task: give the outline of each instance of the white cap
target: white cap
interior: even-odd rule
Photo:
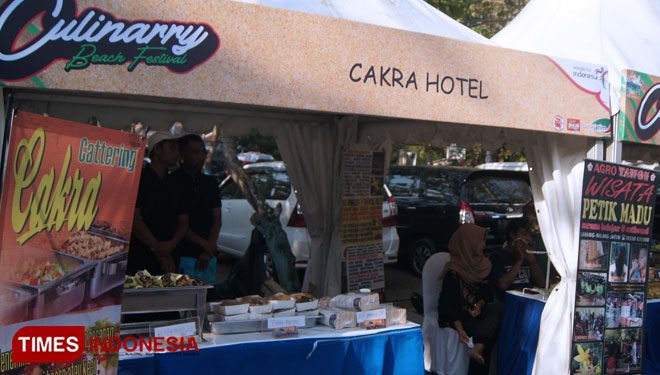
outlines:
[[[367,288],[363,288],[359,290],[361,292],[359,293],[366,294],[370,294],[371,292],[371,290]]]
[[[151,152],[155,146],[159,143],[163,141],[176,139],[176,137],[169,133],[167,132],[159,131],[154,133],[149,137],[147,145],[148,151]]]

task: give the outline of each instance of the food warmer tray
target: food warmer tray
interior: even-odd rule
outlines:
[[[124,250],[103,259],[95,260],[64,253],[65,255],[73,257],[92,264],[92,268],[88,291],[88,298],[93,300],[107,291],[123,284],[125,280],[125,274],[128,255],[128,251]]]
[[[204,316],[206,309],[206,298],[207,290],[214,287],[211,285],[202,285],[200,286],[189,286],[154,288],[124,289],[122,304],[122,314],[134,314],[173,311],[193,310],[200,316]]]
[[[268,319],[260,320],[225,321],[218,321],[219,317],[215,314],[209,314],[207,317],[206,327],[208,331],[214,334],[225,334],[242,333],[266,331],[270,331],[268,328]],[[315,327],[317,320],[322,316],[305,316],[305,324],[304,328],[310,328]]]
[[[6,281],[14,286],[26,288],[35,292],[36,296],[33,308],[32,318],[35,319],[64,314],[78,307],[84,300],[85,296],[86,286],[92,266],[92,264],[88,261],[55,251],[41,248],[24,247],[22,250],[26,257],[39,259],[39,261],[48,260],[59,263],[62,267],[73,269],[61,277],[41,285],[30,285],[15,281]]]
[[[13,286],[10,284],[4,282],[0,282],[0,321],[5,325],[7,325],[32,320],[32,313],[33,303],[36,297],[36,295],[26,288]]]

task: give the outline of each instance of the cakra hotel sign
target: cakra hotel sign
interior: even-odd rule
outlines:
[[[84,69],[94,64],[115,65],[125,65],[128,71],[133,71],[141,65],[154,66],[164,66],[174,73],[188,73],[214,55],[220,45],[220,38],[209,25],[189,22],[153,20],[123,20],[102,9],[88,8],[78,12],[76,0],[53,0],[49,1],[5,0],[0,7],[0,80],[13,81],[25,79],[38,73],[57,60],[67,60],[64,70],[68,71]],[[33,23],[41,23],[41,30],[25,35]]]

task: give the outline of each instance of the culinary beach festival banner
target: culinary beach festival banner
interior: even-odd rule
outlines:
[[[619,139],[623,141],[660,145],[660,108],[657,103],[660,99],[660,77],[655,76],[631,70],[624,70],[622,73],[622,88],[620,109],[619,130]]]
[[[136,135],[18,111],[12,123],[2,188],[0,258],[0,374],[56,374],[87,373],[112,374],[117,372],[117,355],[84,354],[73,363],[45,364],[12,363],[12,338],[19,329],[26,326],[85,326],[86,339],[97,336],[103,338],[119,337],[121,303],[129,240],[144,150],[143,141]]]
[[[347,290],[351,292],[358,291],[362,288],[377,290],[385,287],[383,256],[383,228],[382,224],[383,206],[384,160],[384,152],[349,150],[344,153],[342,172],[342,225],[341,229],[342,253],[346,262],[346,270]]]
[[[641,374],[643,367],[644,339],[649,261],[658,175],[654,171],[594,160],[585,160],[585,166],[582,196],[581,225],[572,347],[571,374]]]
[[[150,0],[61,0],[39,1],[5,0],[0,6],[0,84],[17,87],[81,91],[91,93],[140,95],[338,113],[343,113],[526,129],[598,137],[611,137],[608,67],[446,38],[283,9],[223,0],[166,2]]]

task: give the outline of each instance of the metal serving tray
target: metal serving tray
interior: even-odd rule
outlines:
[[[7,325],[32,320],[32,315],[33,303],[36,297],[36,295],[27,288],[12,286],[10,283],[0,282],[0,321],[3,325]]]
[[[94,299],[111,289],[123,284],[125,280],[125,274],[128,255],[128,251],[122,251],[104,259],[94,260],[65,253],[61,253],[91,264],[92,268],[89,284],[88,293],[88,299]]]
[[[61,253],[92,264],[93,267],[87,292],[87,300],[95,299],[107,291],[123,284],[126,269],[128,254],[128,241],[118,234],[100,229],[93,226],[86,233],[109,240],[112,245],[119,245],[123,246],[123,250],[102,259],[91,259],[83,256],[71,254],[60,250]]]
[[[76,308],[84,301],[86,286],[92,266],[89,262],[72,256],[47,249],[26,247],[22,249],[24,256],[38,259],[39,262],[48,260],[59,263],[62,266],[70,270],[64,276],[41,285],[30,285],[11,280],[6,282],[16,287],[22,287],[34,291],[36,297],[33,308],[32,318],[37,319],[50,316],[59,315],[70,311]]]
[[[134,314],[173,311],[195,310],[199,316],[204,316],[206,309],[206,298],[207,290],[214,287],[211,285],[203,285],[201,286],[187,286],[177,287],[155,288],[124,289],[122,304],[122,314]]]
[[[253,332],[270,331],[268,328],[268,320],[254,320],[232,321],[225,322],[221,321],[218,321],[219,317],[215,314],[208,314],[206,324],[206,329],[213,334],[228,334]],[[317,320],[322,316],[305,316],[305,324],[304,328],[310,328],[315,327]]]

